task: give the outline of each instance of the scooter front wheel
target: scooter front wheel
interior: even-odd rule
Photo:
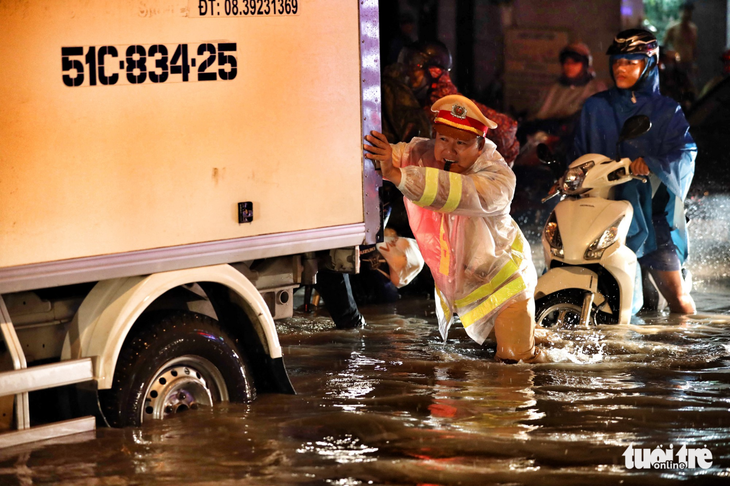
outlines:
[[[548,295],[536,301],[536,325],[539,327],[557,329],[572,329],[580,325],[584,290],[570,289],[568,290],[562,290]],[[595,325],[595,313],[591,313],[590,322]]]

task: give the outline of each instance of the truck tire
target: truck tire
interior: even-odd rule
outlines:
[[[114,427],[138,426],[147,421],[163,419],[177,413],[222,401],[247,402],[255,399],[255,389],[249,366],[236,343],[214,319],[204,315],[182,311],[173,311],[143,316],[125,341],[119,356],[111,389],[99,391],[101,409],[108,423]]]
[[[576,289],[568,289],[555,292],[544,297],[536,301],[536,307],[535,318],[537,327],[550,328],[555,330],[564,329],[571,329],[579,325],[581,316],[583,297],[583,292]],[[592,312],[591,319],[593,325],[596,313]]]

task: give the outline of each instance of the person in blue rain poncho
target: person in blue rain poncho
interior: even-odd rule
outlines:
[[[571,155],[573,159],[590,152],[616,157],[619,133],[625,121],[635,115],[647,115],[653,124],[649,132],[637,138],[624,141],[620,146],[620,156],[632,158],[631,170],[634,175],[649,176],[650,184],[635,180],[617,187],[617,198],[629,201],[633,205],[634,215],[626,243],[636,254],[640,264],[650,272],[672,312],[690,314],[696,312],[693,300],[683,285],[681,268],[688,256],[689,245],[684,210],[684,201],[693,177],[697,147],[689,133],[689,126],[678,103],[659,93],[658,46],[656,38],[649,32],[637,28],[619,32],[607,52],[610,57],[611,74],[616,86],[586,99],[576,131]],[[641,307],[641,299],[634,298],[634,311]]]

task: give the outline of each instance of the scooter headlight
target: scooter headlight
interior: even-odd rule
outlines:
[[[553,256],[562,257],[564,256],[563,244],[555,215],[553,212],[549,217],[544,229],[544,234],[546,239],[550,246],[550,250]]]
[[[573,168],[568,169],[564,175],[561,182],[561,191],[567,195],[576,195],[587,191],[587,189],[583,189],[582,187],[587,171],[595,165],[593,161],[589,161],[585,163]]]
[[[622,216],[611,224],[600,236],[593,241],[585,253],[585,260],[596,260],[601,258],[605,250],[617,241],[619,233],[619,227],[625,216]]]

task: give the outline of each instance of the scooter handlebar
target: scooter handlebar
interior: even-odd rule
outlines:
[[[541,199],[541,203],[544,203],[553,198],[559,194],[558,192],[555,192]]]
[[[560,191],[558,190],[559,182],[556,182],[551,188],[548,193],[548,194],[545,198],[541,199],[541,203],[545,203],[547,201],[560,194]]]

